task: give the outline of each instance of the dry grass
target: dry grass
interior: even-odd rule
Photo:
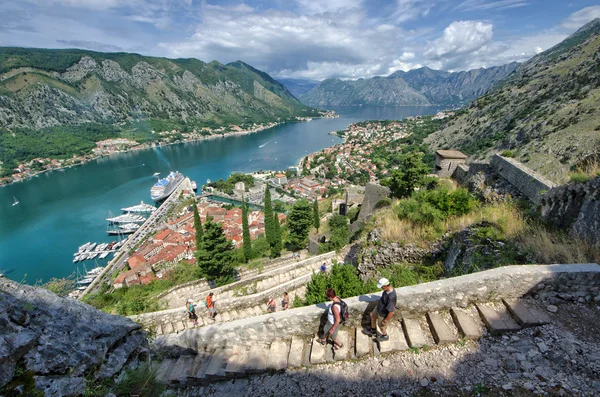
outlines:
[[[389,241],[397,241],[424,247],[427,243],[435,240],[441,237],[444,233],[449,232],[453,233],[462,230],[471,224],[485,220],[498,225],[501,229],[504,236],[508,239],[516,237],[524,231],[526,227],[526,223],[520,211],[511,204],[502,203],[486,206],[482,206],[477,208],[468,214],[457,217],[452,217],[448,219],[440,225],[434,226],[426,226],[416,225],[406,220],[398,218],[393,209],[395,205],[380,212],[375,225],[382,231],[382,238]]]
[[[600,263],[600,246],[595,246],[576,238],[571,237],[563,233],[552,232],[540,225],[529,225],[516,239],[525,251],[530,251],[536,263],[542,264],[565,263]]]

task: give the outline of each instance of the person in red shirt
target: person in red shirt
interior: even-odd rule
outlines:
[[[216,318],[217,313],[214,307],[213,295],[214,295],[211,291],[206,298],[205,302],[205,306],[208,308],[209,312],[209,317],[214,320],[215,316]]]

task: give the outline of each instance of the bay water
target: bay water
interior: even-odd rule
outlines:
[[[115,215],[121,214],[120,208],[139,204],[141,200],[151,204],[150,189],[157,179],[152,176],[157,171],[163,177],[176,170],[197,183],[199,188],[208,180],[226,179],[233,171],[248,172],[262,170],[282,170],[297,164],[301,158],[311,153],[341,142],[341,138],[327,133],[344,129],[352,122],[368,120],[395,120],[410,116],[433,114],[441,109],[436,107],[347,107],[334,109],[341,117],[333,119],[316,119],[309,122],[287,123],[257,133],[241,136],[233,136],[198,142],[184,143],[112,155],[75,167],[43,173],[26,181],[13,184],[0,188],[0,273],[11,279],[28,283],[44,282],[53,277],[66,277],[75,272],[94,267],[95,261],[73,264],[73,254],[79,246],[89,241],[97,243],[115,241],[115,237],[106,235],[108,211]],[[12,206],[13,196],[19,200],[19,205]],[[104,265],[109,258],[97,262]]]

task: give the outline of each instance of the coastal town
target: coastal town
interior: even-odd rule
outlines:
[[[98,141],[95,146],[89,152],[73,156],[69,158],[36,158],[23,162],[13,169],[5,171],[0,161],[0,176],[0,186],[29,179],[43,172],[75,166],[88,162],[101,157],[119,153],[178,143],[199,141],[223,138],[229,136],[240,136],[259,132],[281,124],[281,122],[268,122],[266,123],[253,123],[244,127],[235,124],[213,128],[205,127],[188,131],[173,130],[156,132],[151,130],[154,140],[148,143],[140,143],[133,139],[121,138],[115,138]],[[319,111],[319,118],[336,118],[340,116],[330,111]],[[296,116],[292,121],[299,122],[309,122],[313,118]]]

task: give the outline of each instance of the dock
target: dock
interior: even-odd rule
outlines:
[[[112,275],[122,269],[126,266],[130,251],[150,234],[154,232],[161,219],[165,217],[171,207],[176,203],[180,193],[184,190],[188,190],[192,191],[191,183],[190,179],[186,177],[182,181],[164,201],[133,234],[131,234],[124,244],[119,248],[114,257],[107,265],[97,278],[93,280],[91,284],[85,289],[79,297],[79,299],[96,290],[102,282],[106,281],[110,282]]]

